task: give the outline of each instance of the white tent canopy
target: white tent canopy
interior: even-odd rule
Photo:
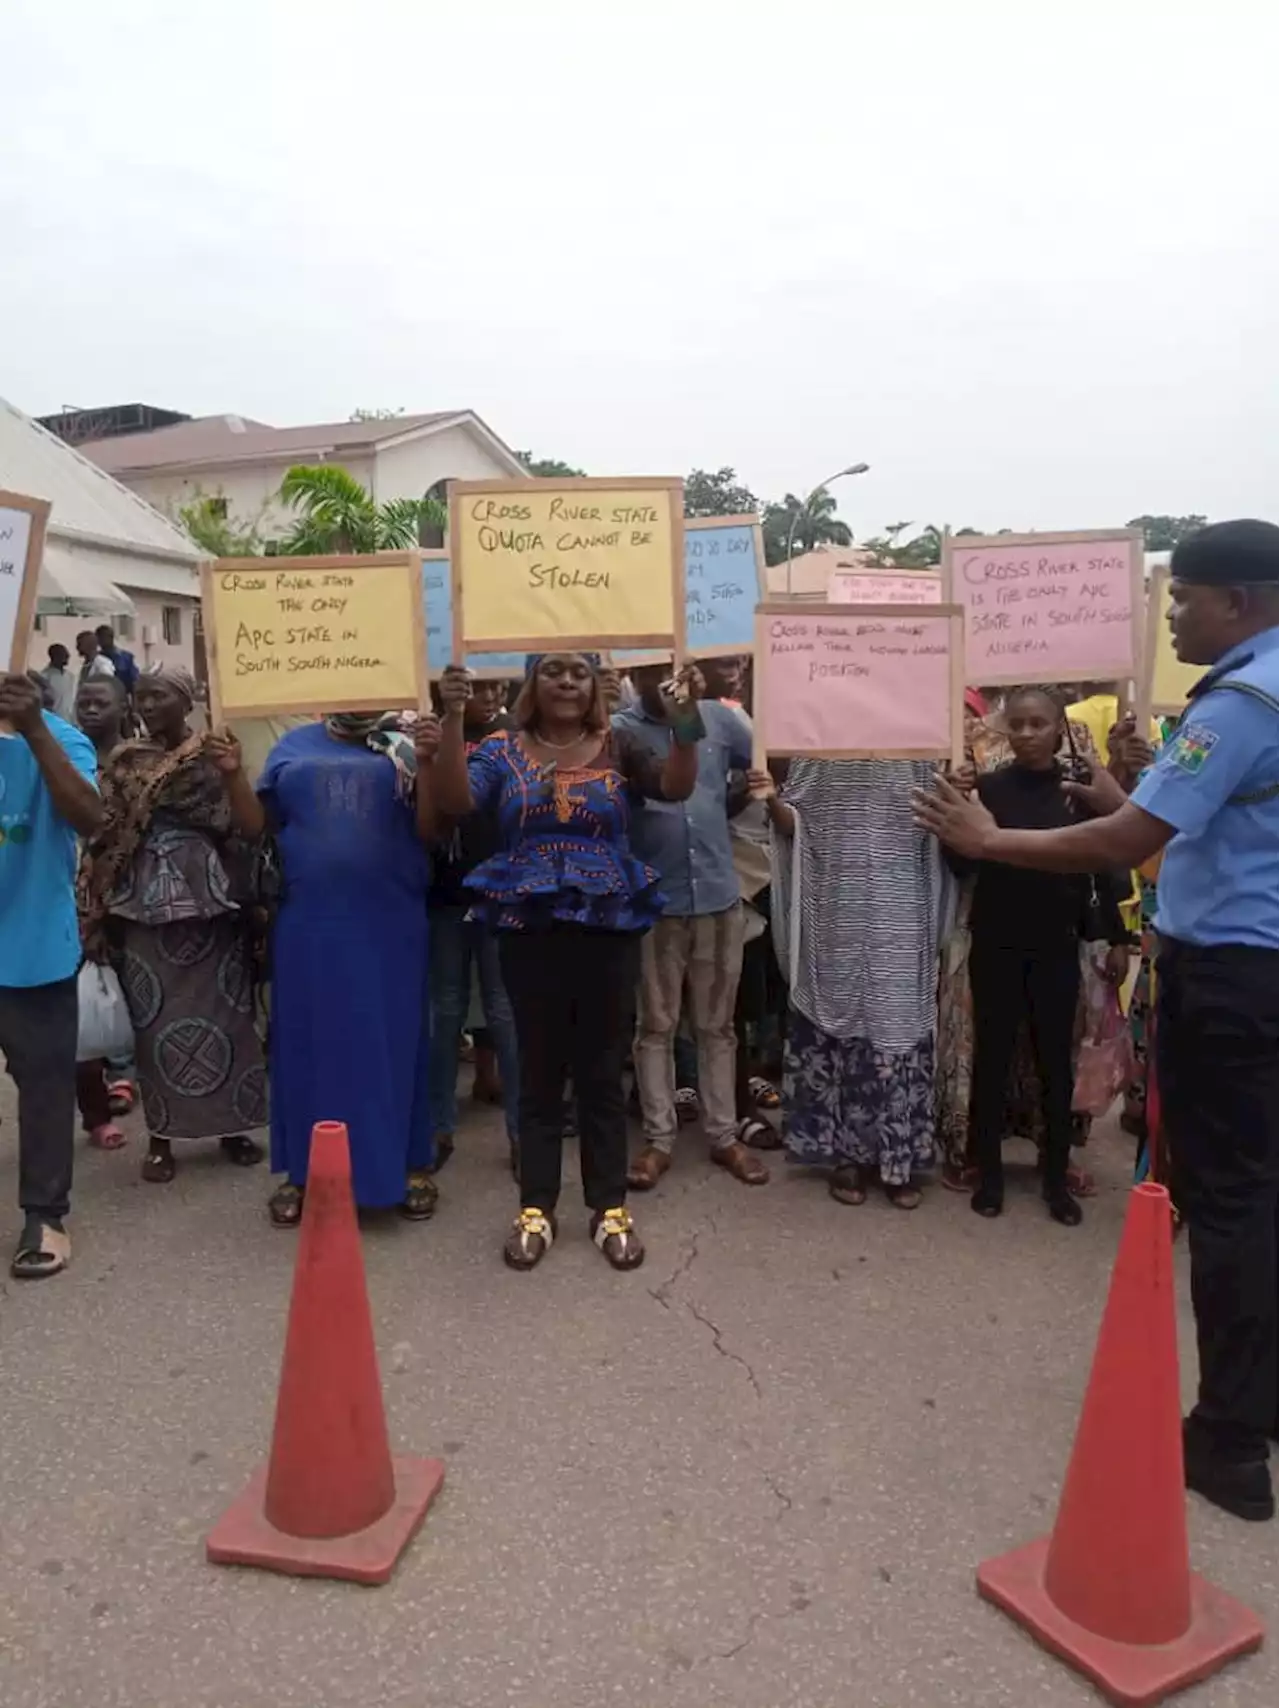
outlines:
[[[40,613],[110,617],[134,611],[129,587],[197,596],[199,551],[181,530],[148,504],[10,404],[0,398],[0,488],[49,500],[51,508],[36,605]]]

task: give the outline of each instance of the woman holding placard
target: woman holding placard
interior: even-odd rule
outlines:
[[[514,729],[490,736],[467,755],[462,717],[470,686],[462,669],[447,669],[439,687],[445,714],[441,754],[421,779],[440,813],[459,818],[475,810],[495,812],[503,848],[464,879],[478,916],[499,932],[500,962],[517,1029],[520,1086],[519,1157],[521,1209],[503,1247],[506,1263],[518,1269],[534,1268],[554,1243],[561,1168],[564,1087],[570,1074],[575,1092],[584,1190],[594,1240],[614,1269],[632,1269],[645,1252],[626,1206],[627,1138],[622,1073],[632,1031],[640,936],[663,911],[655,874],[632,855],[627,841],[631,799],[686,800],[695,787],[702,720],[682,675],[663,697],[673,742],[663,763],[610,729],[608,711],[594,664],[579,653],[557,653],[535,660],[511,711]]]
[[[911,823],[911,792],[933,776],[928,762],[799,758],[791,761],[781,797],[767,772],[750,773],[752,792],[767,800],[773,827],[783,841],[775,847],[773,917],[781,965],[790,969],[790,1005],[783,1085],[784,1137],[792,1161],[830,1168],[830,1193],[840,1202],[860,1206],[877,1179],[896,1208],[913,1210],[922,1198],[912,1176],[932,1163],[934,1140],[933,1092],[936,971],[945,874],[936,852]]]

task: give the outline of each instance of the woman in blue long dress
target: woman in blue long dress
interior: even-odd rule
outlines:
[[[417,754],[433,753],[439,724],[424,719],[415,742],[396,728],[394,718],[344,713],[289,732],[272,748],[257,784],[258,807],[279,848],[284,888],[273,935],[270,1048],[272,1169],[288,1176],[268,1206],[276,1225],[293,1226],[300,1218],[313,1124],[321,1120],[341,1120],[349,1132],[355,1202],[363,1208],[397,1207],[411,1219],[426,1219],[435,1209],[436,1188],[429,1175],[431,1137],[427,1107],[427,897],[429,865],[416,797]],[[253,798],[246,780],[234,791],[240,817],[250,816]]]

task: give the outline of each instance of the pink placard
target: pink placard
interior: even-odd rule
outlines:
[[[959,676],[952,673],[952,654],[961,646],[958,610],[949,606],[922,611],[893,607],[825,607],[808,611],[767,605],[756,613],[755,714],[767,753],[796,755],[820,753],[836,756],[932,757],[951,753],[953,720],[958,720]]]
[[[866,572],[834,571],[829,577],[827,595],[830,604],[882,604],[933,605],[943,602],[941,574],[923,572],[915,574],[885,574]]]
[[[1135,600],[1135,549],[1133,536],[1120,532],[1114,535],[1033,535],[950,546],[951,598],[966,610],[966,681],[973,686],[1027,681],[1066,682],[1088,679],[1108,680],[1134,676],[1139,653],[1138,604]]]

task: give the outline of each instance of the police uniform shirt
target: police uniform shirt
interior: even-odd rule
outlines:
[[[1177,832],[1165,849],[1158,881],[1156,927],[1162,935],[1194,946],[1243,945],[1275,950],[1280,944],[1280,869],[1277,862],[1280,810],[1276,787],[1280,761],[1276,712],[1254,694],[1214,687],[1192,700],[1185,718],[1131,796],[1133,803]],[[1223,655],[1211,673],[1215,678],[1249,665],[1249,677],[1273,697],[1280,697],[1280,630],[1272,627]]]

